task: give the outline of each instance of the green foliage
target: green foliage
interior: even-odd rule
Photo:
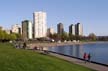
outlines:
[[[75,35],[69,34],[69,39],[72,40],[70,41],[75,40],[76,36],[75,38]]]
[[[4,41],[15,40],[19,38],[20,37],[19,34],[13,34],[15,33],[9,34],[8,35],[5,31],[1,30],[0,31],[0,41]]]
[[[21,34],[15,33],[12,34],[16,34],[15,35],[17,39],[21,39]]]
[[[17,38],[15,34],[10,34],[10,40],[16,40]]]
[[[58,40],[59,38],[57,33],[53,33],[55,34],[51,34],[47,37],[49,37],[55,40]]]
[[[61,35],[56,33],[52,35],[51,33],[49,36],[49,37],[54,39],[57,40],[62,40],[60,41],[69,40],[82,40],[83,38],[83,36],[81,36],[69,34],[66,32],[62,33]]]
[[[69,40],[73,41],[74,40],[87,41],[96,41],[97,39],[96,35],[94,33],[90,33],[89,36],[82,36],[69,34],[65,32],[61,34],[61,35],[56,33],[54,34],[50,34],[49,37],[55,39],[55,40],[59,40],[64,41],[65,40]],[[103,39],[105,38],[100,38]]]
[[[98,36],[97,39],[99,41],[108,41],[108,36]]]
[[[88,39],[95,41],[96,39],[96,35],[94,33],[90,33],[88,37],[90,38]]]
[[[69,40],[69,36],[68,33],[64,32],[64,33],[60,35],[62,41],[67,40]]]
[[[14,49],[12,45],[8,43],[0,43],[0,71],[94,71],[90,69],[82,66],[71,63],[68,62],[61,59],[56,58],[51,56],[45,55],[32,51],[28,50]]]

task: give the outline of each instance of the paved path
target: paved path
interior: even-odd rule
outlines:
[[[93,69],[97,71],[108,71],[108,67],[96,64],[92,63],[87,63],[89,62],[85,63],[84,61],[77,59],[65,56],[54,53],[50,53],[48,54],[62,59],[63,59],[73,63],[87,67]]]

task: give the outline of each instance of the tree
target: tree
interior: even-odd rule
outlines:
[[[70,32],[69,34],[69,40],[71,40],[71,41],[75,40],[75,35],[72,35]]]
[[[50,34],[48,37],[52,39],[57,40],[59,39],[59,37],[57,33],[53,33],[55,34]]]
[[[9,34],[2,30],[0,30],[0,41],[4,42],[12,40],[16,40],[17,39],[17,35],[15,34]]]
[[[10,40],[16,40],[17,38],[15,34],[10,34]]]
[[[95,41],[96,39],[96,35],[94,33],[90,33],[88,37],[89,39]]]
[[[0,30],[0,40],[4,39],[3,38],[3,32],[4,31]]]
[[[22,38],[21,34],[16,33],[12,33],[15,34],[17,40],[23,39]]]
[[[67,40],[69,40],[69,36],[67,32],[65,32],[60,35],[62,41]]]

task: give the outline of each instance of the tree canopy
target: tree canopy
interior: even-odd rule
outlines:
[[[17,38],[16,34],[13,33],[11,34],[6,33],[4,30],[0,30],[0,41],[5,41],[16,40]]]

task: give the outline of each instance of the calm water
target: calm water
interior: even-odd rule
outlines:
[[[76,45],[66,46],[52,47],[48,49],[51,51],[55,51],[53,52],[61,53],[67,55],[73,56],[76,57],[83,58],[83,56],[84,52],[89,53],[90,53],[92,57],[91,56],[91,60],[97,62],[105,64],[108,64],[108,42],[104,42],[106,43],[98,43],[86,44]]]

